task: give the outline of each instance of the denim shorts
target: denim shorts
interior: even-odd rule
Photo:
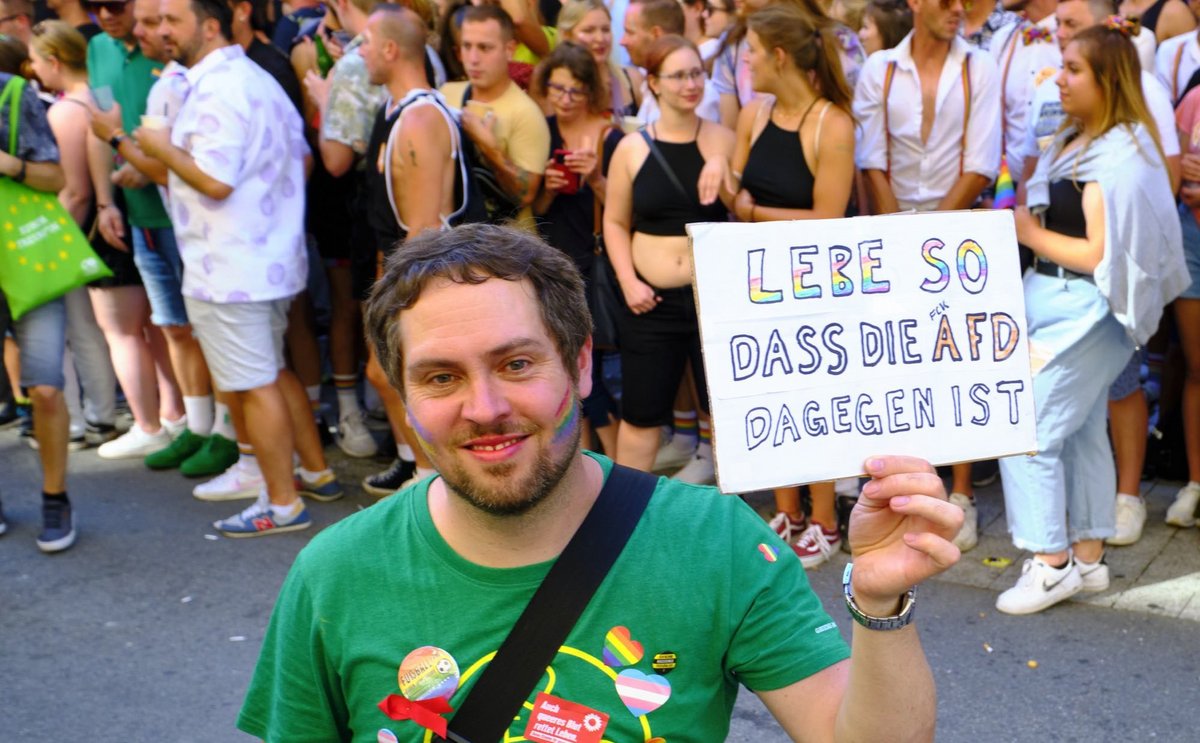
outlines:
[[[1182,236],[1183,250],[1187,268],[1192,280],[1190,285],[1180,294],[1180,298],[1191,299],[1200,299],[1200,228],[1189,207],[1181,204],[1179,208]]]
[[[174,233],[172,228],[150,228],[132,227],[134,259],[141,276],[151,307],[151,322],[156,326],[188,325],[189,321],[181,292],[183,268]]]
[[[28,311],[20,320],[14,323],[4,294],[0,292],[0,342],[10,326],[20,352],[20,383],[22,387],[47,386],[61,390],[65,387],[64,366],[64,356],[66,339],[66,314],[65,301],[61,297]]]
[[[1123,370],[1110,387],[1108,397],[1110,401],[1120,401],[1132,394],[1139,388],[1140,384],[1141,350],[1135,350]]]

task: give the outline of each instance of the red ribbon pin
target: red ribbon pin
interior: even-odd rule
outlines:
[[[454,711],[445,698],[439,697],[427,700],[412,701],[400,695],[390,694],[377,705],[385,715],[394,720],[411,720],[422,727],[435,733],[445,739],[447,731],[447,720],[440,715]]]

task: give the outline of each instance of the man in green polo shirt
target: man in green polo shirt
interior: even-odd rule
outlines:
[[[97,4],[97,20],[103,32],[89,41],[87,59],[90,86],[95,90],[108,89],[116,105],[111,112],[94,111],[93,124],[94,137],[88,151],[97,202],[99,231],[110,244],[132,250],[151,305],[151,321],[164,331],[174,369],[183,392],[186,417],[179,421],[163,421],[175,440],[167,449],[149,454],[145,463],[156,470],[177,467],[188,476],[204,476],[222,473],[238,459],[237,443],[224,406],[218,405],[215,417],[211,381],[199,346],[192,335],[181,291],[183,270],[171,221],[155,184],[132,164],[148,160],[125,134],[138,128],[143,114],[166,116],[170,111],[146,111],[151,90],[162,74],[165,57],[157,30],[159,20],[156,0],[116,0]],[[132,234],[126,235],[122,217],[112,198],[114,184],[122,188]],[[127,160],[114,175],[114,152]],[[214,427],[214,417],[223,419]]]

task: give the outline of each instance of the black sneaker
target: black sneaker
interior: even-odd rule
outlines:
[[[971,481],[973,486],[981,488],[990,486],[998,480],[1000,475],[998,461],[994,459],[977,461],[972,463]]]
[[[104,443],[115,439],[120,435],[115,425],[109,424],[99,424],[87,422],[85,427],[84,440],[88,446],[97,447]]]
[[[43,553],[52,553],[64,551],[72,546],[76,539],[76,532],[73,517],[71,503],[65,498],[43,498],[43,529],[37,539],[37,546]]]
[[[367,476],[362,482],[362,489],[371,495],[382,498],[391,495],[400,489],[415,473],[416,463],[396,458],[389,469],[374,475]]]

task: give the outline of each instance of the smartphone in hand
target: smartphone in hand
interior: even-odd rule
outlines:
[[[572,151],[564,149],[557,149],[553,152],[554,168],[560,172],[567,182],[565,186],[559,192],[568,195],[573,195],[578,192],[580,185],[580,177],[578,173],[567,168],[565,164],[565,157]]]

